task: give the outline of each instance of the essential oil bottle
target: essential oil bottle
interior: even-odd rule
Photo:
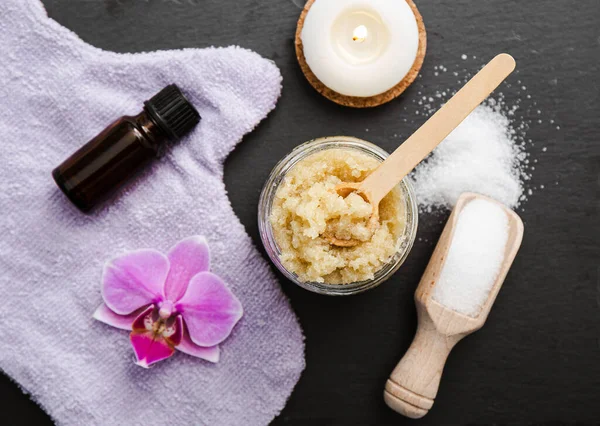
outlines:
[[[97,205],[111,196],[130,179],[155,159],[161,157],[165,150],[167,143],[177,141],[197,125],[201,118],[197,110],[186,98],[178,87],[172,83],[143,104],[143,111],[134,116],[125,116],[118,119],[52,171],[52,175],[56,183],[73,204],[84,212],[88,212]]]

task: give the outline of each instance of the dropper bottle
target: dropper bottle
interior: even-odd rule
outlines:
[[[129,180],[155,159],[163,156],[167,143],[177,141],[197,125],[201,118],[197,110],[187,99],[175,84],[171,84],[144,103],[143,111],[134,116],[124,116],[118,119],[52,171],[52,175],[56,183],[69,200],[83,212],[88,212],[112,195]]]

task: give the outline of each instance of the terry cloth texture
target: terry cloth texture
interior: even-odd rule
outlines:
[[[2,152],[0,156],[0,323],[4,332],[0,343],[0,368],[17,382],[60,425],[265,425],[282,410],[304,367],[304,348],[302,331],[275,278],[233,212],[223,182],[223,161],[235,144],[274,108],[281,89],[281,76],[276,66],[253,52],[236,47],[163,51],[139,54],[115,54],[88,45],[71,32],[49,18],[39,0],[1,0],[0,5],[0,129]],[[103,262],[130,249],[153,248],[164,252],[181,238],[199,234],[206,236],[211,247],[212,270],[223,278],[243,304],[245,315],[221,348],[221,360],[217,365],[179,353],[148,371],[135,365],[127,333],[93,320],[91,315],[102,301],[100,291]],[[51,178],[52,169],[119,116],[136,114],[146,100],[170,83],[178,84],[203,116],[195,130],[116,198],[90,216],[80,213],[60,192]]]

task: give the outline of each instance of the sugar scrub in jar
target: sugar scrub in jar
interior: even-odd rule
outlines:
[[[334,295],[354,294],[376,286],[391,276],[405,260],[413,244],[417,226],[417,207],[412,187],[406,178],[381,201],[379,208],[379,224],[375,228],[367,226],[373,207],[354,192],[343,198],[334,191],[337,184],[344,182],[361,182],[389,155],[384,150],[368,142],[353,137],[329,137],[315,140],[299,146],[275,166],[262,191],[259,207],[259,227],[262,241],[270,258],[283,274],[298,285],[315,292]],[[331,244],[332,237],[338,240],[355,240],[356,246],[342,247]]]

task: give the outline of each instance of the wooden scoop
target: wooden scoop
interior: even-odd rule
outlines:
[[[464,120],[492,91],[496,89],[515,68],[515,62],[512,56],[504,53],[494,58],[398,148],[372,173],[363,182],[353,183],[341,183],[335,188],[338,194],[345,197],[352,192],[356,192],[366,201],[372,205],[372,214],[367,225],[373,232],[379,225],[379,203],[396,185]],[[351,239],[347,240],[339,239],[332,235],[324,235],[331,244],[342,247],[349,247],[357,245],[359,241]]]
[[[409,349],[393,371],[385,386],[384,399],[389,407],[410,418],[422,418],[432,406],[438,389],[441,376],[447,358],[454,345],[464,337],[482,327],[487,317],[522,241],[523,231],[522,221],[516,213],[494,200],[474,193],[463,193],[460,198],[446,225],[415,293],[415,298],[418,317],[418,328],[414,339]],[[502,264],[487,300],[476,318],[464,315],[447,308],[432,299],[433,291],[443,267],[452,241],[459,214],[466,205],[477,198],[482,198],[500,205],[507,215],[509,230]]]

